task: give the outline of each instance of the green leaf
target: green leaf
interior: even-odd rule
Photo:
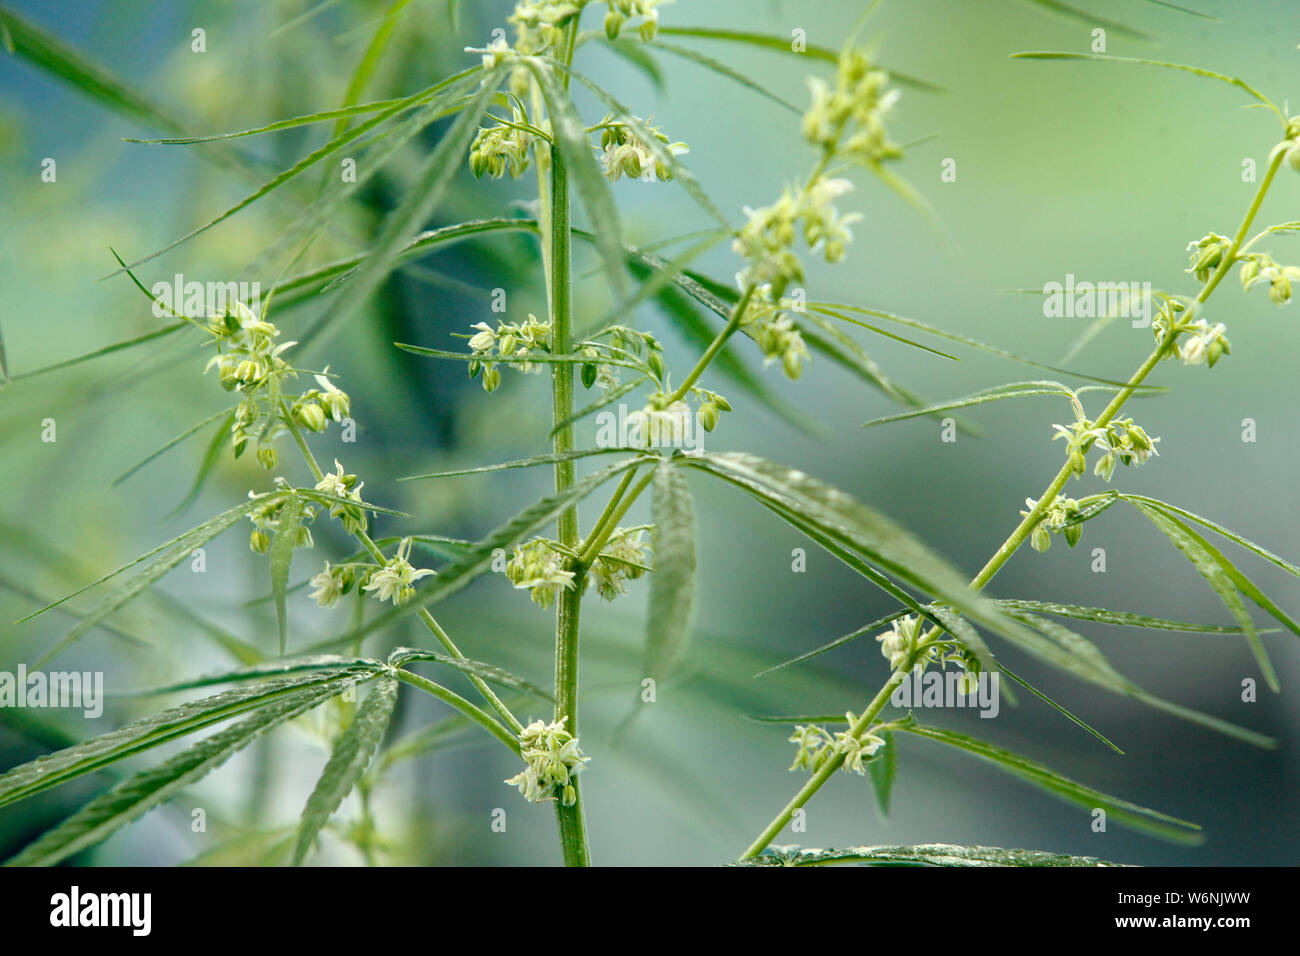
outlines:
[[[266,867],[278,865],[288,854],[292,847],[295,831],[294,827],[277,827],[244,832],[201,852],[197,855],[178,865],[186,867],[244,867],[253,866]]]
[[[43,666],[111,614],[153,584],[174,567],[189,556],[191,552],[217,536],[253,509],[264,504],[269,496],[263,495],[252,499],[215,517],[120,568],[25,617],[19,623],[28,620],[139,564],[146,562],[143,568],[108,594],[78,622],[73,629],[33,665],[33,669]]]
[[[770,847],[758,856],[739,861],[736,866],[817,866],[850,863],[884,866],[905,865],[951,867],[1107,867],[1126,866],[1091,857],[1073,856],[1030,850],[944,844],[927,844],[910,846],[865,846],[842,849],[805,849],[794,847]]]
[[[1217,625],[1208,625],[1177,621],[1145,615],[1077,605],[1014,599],[1000,599],[994,602],[1008,610],[1021,610],[1070,618],[1117,626],[1198,633],[1230,635],[1243,635],[1241,629]]]
[[[1150,35],[1120,23],[1102,18],[1093,13],[1058,0],[1022,0],[1064,19],[1093,28],[1101,27],[1127,37],[1144,40],[1152,40]]]
[[[728,78],[796,114],[802,116],[804,112],[803,108],[794,104],[771,91],[758,82],[720,61],[692,49],[655,39],[650,46],[689,60],[711,71]]]
[[[292,862],[296,866],[301,864],[321,829],[361,778],[388,726],[397,699],[398,681],[389,675],[377,680],[349,726],[340,736],[324,769],[307,801],[300,822]]]
[[[574,460],[626,450],[615,448],[599,448],[565,452],[544,454],[525,459],[516,460],[487,466],[418,475],[406,476],[397,480],[404,481],[445,478],[481,474]]]
[[[130,264],[131,268],[156,258],[227,219],[327,157],[334,154],[403,110],[423,103],[425,99],[480,72],[482,68],[474,68],[462,72],[413,95],[402,99],[365,122],[333,138],[267,182],[262,186],[219,215],[166,246]]]
[[[1002,664],[999,672],[1024,688],[1101,742],[1117,753],[1123,755],[1125,752],[1099,731],[1059,703],[1007,668]]]
[[[656,466],[652,486],[651,514],[654,527],[652,535],[655,570],[651,577],[646,629],[643,675],[660,681],[679,659],[688,639],[692,614],[696,567],[694,510],[688,486],[679,468],[670,460],[663,460]]]
[[[381,662],[372,659],[344,657],[333,655],[309,655],[295,658],[264,661],[232,671],[189,679],[139,691],[109,696],[143,697],[156,696],[209,687],[222,684],[317,673],[336,674],[346,670],[361,672],[382,668]]]
[[[79,744],[41,757],[0,774],[0,807],[12,804],[86,774],[103,769],[125,758],[144,751],[312,687],[329,686],[332,693],[338,693],[340,683],[366,679],[376,671],[376,664],[343,666],[280,679],[268,680],[252,686],[234,689],[201,700],[189,702],[137,721]]]
[[[661,26],[658,31],[659,36],[678,36],[729,41],[799,56],[808,57],[830,63],[838,63],[840,55],[836,49],[810,44],[802,51],[794,50],[790,37],[774,36],[752,32],[710,28]],[[938,93],[948,92],[944,87],[901,73],[895,72],[881,65],[898,84],[927,92]]]
[[[1160,508],[1143,501],[1132,501],[1136,508],[1149,519],[1194,566],[1236,620],[1243,631],[1266,681],[1275,692],[1281,689],[1276,672],[1239,592],[1238,587],[1295,633],[1300,634],[1300,629],[1221,554],[1182,521]]]
[[[657,60],[647,50],[645,44],[620,38],[611,42],[603,33],[597,34],[593,32],[587,37],[597,39],[610,50],[646,75],[656,92],[663,93],[666,89],[666,85],[664,73]]]
[[[1039,642],[1029,630],[969,587],[966,580],[955,568],[903,528],[843,492],[797,471],[742,453],[706,453],[701,456],[683,459],[683,463],[709,472],[733,484],[757,498],[799,515],[807,524],[906,585],[930,594],[970,620],[1023,646]]]
[[[1092,61],[1147,65],[1184,72],[1221,81],[1246,92],[1261,103],[1268,106],[1281,117],[1281,113],[1271,100],[1239,78],[1196,67],[1169,62],[1143,58],[1131,58],[1100,54],[1045,51],[1011,53],[1012,58],[1042,60]]]
[[[881,818],[889,818],[892,790],[897,771],[897,749],[895,743],[895,737],[892,731],[886,731],[881,735],[884,742],[883,752],[880,757],[869,762],[868,769]]]
[[[235,408],[225,408],[204,419],[172,439],[151,453],[113,480],[111,487],[117,486],[153,461],[197,432],[220,418],[228,417],[234,412]]]
[[[811,302],[807,304],[810,310],[834,317],[878,332],[875,326],[854,319],[845,312],[867,315],[940,337],[1026,366],[1116,387],[1125,387],[1128,383],[1118,380],[1095,376],[1040,362],[963,335],[945,330],[911,318],[875,309],[839,303]],[[1152,386],[1144,386],[1145,391],[1164,391],[1165,389]]]
[[[539,686],[500,667],[464,658],[455,658],[439,652],[421,649],[399,647],[392,652],[388,659],[389,666],[399,668],[416,661],[432,661],[449,666],[461,671],[525,694],[531,697],[555,703],[553,695]]]
[[[1198,18],[1214,22],[1222,22],[1220,18],[1193,10],[1173,3],[1168,0],[1146,0],[1148,2]]]
[[[343,119],[384,111],[394,107],[408,108],[411,104],[411,97],[389,99],[317,112],[277,121],[257,127],[219,134],[151,139],[141,138],[124,138],[125,142],[150,145],[188,145],[234,139],[307,126],[326,121]]]
[[[500,218],[468,221],[421,233],[404,246],[397,259],[398,263],[422,256],[432,248],[453,244],[476,236],[498,232],[537,232],[537,220]],[[286,297],[286,293],[302,293],[313,286],[329,283],[320,293],[351,278],[366,257],[362,254],[303,273],[278,283],[273,290],[279,308],[283,309],[306,298],[305,294],[295,297]]]
[[[1075,393],[1061,383],[1046,381],[1033,381],[1006,384],[979,391],[963,397],[926,406],[922,408],[873,419],[863,424],[864,428],[965,408],[1005,399],[1047,395],[1070,398]]]
[[[1145,502],[1166,512],[1199,524],[1224,536],[1240,546],[1263,558],[1279,568],[1300,579],[1300,568],[1229,529],[1197,514],[1169,503],[1139,495],[1124,494],[1119,497],[1132,502]]]
[[[1109,795],[1061,776],[1048,768],[1025,757],[964,734],[917,724],[899,725],[899,730],[942,743],[967,752],[1030,784],[1089,810],[1104,809],[1109,817],[1134,829],[1177,842],[1197,844],[1203,840],[1198,825]]]
[[[16,14],[8,6],[0,6],[0,24],[4,25],[7,51],[24,58],[109,108],[136,120],[170,129],[180,129],[179,123],[161,108],[108,71],[52,34]]]
[[[923,403],[918,395],[890,380],[879,366],[858,343],[820,316],[812,313],[805,313],[794,318],[803,338],[812,351],[827,357],[882,392],[893,401],[914,406]]]
[[[907,608],[889,614],[817,648],[772,666],[754,675],[758,678],[793,665],[804,662],[832,650],[861,637],[873,634],[908,613]]]
[[[168,515],[169,519],[186,511],[196,500],[220,459],[221,454],[232,431],[236,416],[235,411],[230,411],[211,437],[186,495]]]
[[[100,842],[220,765],[258,736],[318,705],[342,689],[332,685],[319,685],[300,690],[281,700],[266,704],[250,716],[179,753],[156,768],[139,773],[97,798],[6,862],[7,866],[49,866]]]
[[[268,553],[269,572],[276,613],[280,655],[284,654],[287,646],[288,620],[286,594],[292,556],[297,540],[302,515],[303,501],[296,495],[290,494],[281,510],[277,528]]]
[[[476,133],[482,114],[493,97],[501,72],[499,68],[485,76],[449,129],[441,137],[416,180],[408,189],[402,202],[389,214],[377,239],[334,307],[304,334],[304,339],[315,340],[328,329],[336,329],[353,315],[367,301],[393,269],[403,247],[412,240],[425,222],[440,205],[457,173]]]
[[[1175,704],[1148,692],[1114,669],[1099,648],[1086,638],[1058,623],[1023,611],[1009,611],[1013,616],[1036,629],[1050,641],[1025,648],[1034,656],[1074,676],[1173,715],[1262,748],[1272,748],[1276,743],[1270,738],[1204,713]]]
[[[97,349],[79,356],[54,363],[32,371],[19,374],[11,377],[9,381],[18,381],[35,377],[70,367],[165,337],[185,327],[187,322],[179,322],[140,336]]]

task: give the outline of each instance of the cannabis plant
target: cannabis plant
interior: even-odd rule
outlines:
[[[848,712],[760,718],[793,745],[794,795],[772,794],[773,816],[734,857],[749,864],[889,863],[1055,865],[1099,862],[1043,852],[934,844],[822,850],[778,845],[785,831],[836,772],[866,777],[887,808],[901,740],[920,737],[976,757],[1093,813],[1174,841],[1199,840],[1197,825],[1102,792],[996,744],[920,720],[901,693],[937,686],[983,702],[988,688],[1025,691],[1114,751],[1109,738],[1003,665],[999,650],[1008,646],[1084,682],[1259,746],[1267,737],[1156,696],[1119,671],[1070,622],[1238,635],[1271,688],[1279,683],[1247,601],[1299,636],[1300,626],[1222,552],[1220,537],[1296,577],[1300,567],[1179,504],[1122,490],[1128,469],[1157,466],[1159,440],[1131,415],[1130,400],[1158,389],[1148,378],[1204,375],[1231,355],[1228,330],[1210,300],[1235,270],[1247,292],[1264,285],[1275,304],[1288,303],[1300,269],[1272,256],[1271,243],[1300,224],[1255,225],[1275,178],[1300,169],[1300,121],[1239,79],[1171,63],[1080,53],[1022,53],[1022,59],[1098,61],[1172,69],[1233,85],[1278,119],[1262,178],[1240,221],[1190,241],[1187,277],[1169,290],[1137,289],[1105,304],[1096,317],[1147,313],[1152,344],[1129,377],[1097,378],[1023,359],[1077,385],[1037,377],[935,402],[888,378],[856,337],[868,332],[942,356],[933,343],[1016,358],[1003,349],[877,307],[819,299],[804,267],[853,261],[853,233],[877,186],[896,192],[926,214],[927,202],[899,173],[901,90],[928,84],[883,70],[866,43],[867,18],[838,50],[758,33],[677,25],[686,5],[653,0],[521,0],[503,25],[466,49],[461,69],[404,96],[365,103],[362,93],[408,5],[397,0],[379,23],[342,106],[221,135],[173,135],[135,148],[195,147],[237,162],[240,139],[327,124],[330,137],[196,231],[145,258],[118,257],[117,282],[134,282],[159,328],[84,358],[184,337],[194,387],[225,398],[222,408],[146,459],[216,425],[204,472],[249,453],[265,474],[246,499],[24,618],[35,618],[93,590],[100,597],[28,670],[38,672],[222,533],[242,526],[267,575],[275,635],[220,638],[234,669],[152,689],[185,701],[0,774],[2,807],[210,728],[219,729],[109,789],[15,855],[12,864],[53,864],[79,853],[178,794],[264,734],[320,708],[329,712],[330,755],[282,849],[292,863],[308,861],[327,826],[374,861],[385,822],[370,801],[392,763],[429,751],[440,734],[468,727],[511,754],[516,772],[495,784],[510,799],[553,805],[564,863],[618,862],[589,840],[583,782],[604,771],[582,746],[584,607],[649,588],[641,677],[625,687],[630,721],[681,661],[691,627],[696,558],[693,488],[712,482],[755,502],[886,594],[894,610],[846,636],[776,667],[793,667],[860,637],[877,641],[882,679]],[[475,541],[452,538],[382,504],[391,488],[322,443],[386,413],[353,401],[331,349],[336,331],[359,320],[395,271],[437,250],[502,234],[522,234],[541,251],[531,278],[528,259],[492,281],[503,292],[453,339],[394,342],[394,347],[477,381],[497,420],[517,415],[511,377],[537,376],[549,383],[549,448],[530,458],[405,478],[423,483],[525,468],[551,469],[554,484],[541,499],[500,511],[498,527]],[[972,578],[890,517],[796,467],[725,448],[730,418],[781,405],[771,383],[794,389],[811,362],[840,366],[903,408],[869,425],[926,417],[959,428],[951,413],[1004,399],[1048,395],[1060,405],[1041,438],[1062,440],[1063,462],[1043,486],[1027,486],[1020,518]],[[789,182],[739,214],[718,207],[688,168],[689,146],[587,75],[583,54],[600,47],[654,77],[662,55],[685,57],[789,108],[761,83],[679,41],[707,40],[797,55],[810,73],[798,147],[774,156]],[[1148,519],[1208,583],[1236,623],[1226,628],[1068,603],[996,598],[983,593],[1021,547],[1076,546],[1090,520],[1115,507]],[[320,177],[274,248],[280,265],[267,294],[210,305],[152,282],[153,260],[272,192]],[[438,620],[439,607],[479,578],[502,602],[514,591],[536,621],[553,620],[554,683],[547,688],[461,650],[482,645],[473,630],[454,635]],[[436,123],[436,137],[413,180],[359,254],[317,265],[309,252],[351,199]],[[711,229],[638,247],[624,240],[614,185],[622,179],[683,192],[712,222]],[[425,228],[450,205],[467,169],[475,180],[518,179],[536,194],[518,213]],[[12,13],[0,12],[7,46],[66,77],[116,90],[50,35]],[[428,694],[454,713],[405,739],[387,733],[401,694]],[[670,362],[660,338],[637,318],[654,305],[696,345],[690,363]],[[337,611],[332,635],[310,643],[290,623],[306,601]],[[735,279],[703,274],[693,262],[726,244]],[[374,645],[413,622],[422,639],[375,656]],[[518,309],[513,291],[533,280],[544,289],[544,308]],[[355,790],[361,814],[344,824],[333,818]],[[392,387],[391,402],[418,407],[426,397]],[[769,367],[764,378],[746,369],[747,354]],[[630,516],[648,500],[648,523]]]

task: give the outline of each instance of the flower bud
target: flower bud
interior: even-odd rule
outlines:
[[[718,407],[712,402],[707,402],[701,406],[699,413],[699,421],[703,428],[708,432],[712,432],[716,426],[718,421]]]
[[[277,463],[277,455],[273,446],[267,445],[259,445],[256,454],[258,462],[267,470],[274,470]]]
[[[606,16],[604,23],[606,36],[612,41],[618,38],[622,26],[626,18],[612,9]]]
[[[1035,551],[1041,552],[1045,552],[1049,549],[1051,542],[1051,538],[1050,533],[1045,523],[1040,522],[1034,530],[1031,536],[1031,545]]]
[[[263,529],[256,529],[251,533],[250,540],[250,547],[253,552],[261,554],[264,553],[269,549],[270,543],[270,536]]]
[[[304,427],[314,432],[321,432],[325,430],[327,423],[327,418],[324,411],[316,401],[310,401],[295,406],[293,412],[295,420]]]

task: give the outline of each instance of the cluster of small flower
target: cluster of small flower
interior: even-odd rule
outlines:
[[[355,535],[366,530],[367,520],[360,492],[365,482],[358,482],[356,475],[344,473],[342,464],[335,458],[336,471],[332,473],[325,473],[315,486],[316,490],[339,500],[330,502],[330,515],[339,519],[348,533]]]
[[[556,798],[556,789],[560,790],[560,798],[563,805],[570,806],[577,802],[573,779],[584,770],[590,759],[582,754],[578,739],[565,729],[566,718],[546,724],[539,720],[532,722],[520,732],[521,755],[527,764],[522,771],[503,782],[517,787],[526,800],[533,802],[545,802]]]
[[[1033,530],[1031,536],[1031,545],[1037,552],[1045,552],[1051,547],[1051,533],[1063,533],[1069,546],[1073,547],[1082,535],[1082,524],[1079,503],[1074,499],[1057,495],[1048,507],[1043,518]],[[1022,516],[1029,516],[1037,506],[1037,500],[1028,497],[1025,504],[1030,510],[1021,512]]]
[[[501,179],[508,173],[517,180],[528,168],[530,163],[530,151],[534,136],[524,127],[525,119],[519,107],[514,107],[511,123],[499,122],[497,126],[480,128],[470,148],[470,170],[477,179],[487,175],[495,179]]]
[[[1226,326],[1222,323],[1211,324],[1203,318],[1192,319],[1199,311],[1199,305],[1194,303],[1191,307],[1181,301],[1166,298],[1152,321],[1152,330],[1158,343],[1163,341],[1171,329],[1179,336],[1176,349],[1164,357],[1171,358],[1177,355],[1186,366],[1205,364],[1211,367],[1223,356],[1230,353],[1231,344],[1226,335]]]
[[[223,389],[240,391],[244,397],[236,409],[232,432],[232,445],[236,457],[242,454],[250,437],[255,433],[257,437],[257,459],[267,471],[276,468],[277,456],[272,442],[286,430],[274,396],[284,396],[284,380],[297,373],[280,355],[296,342],[275,343],[280,334],[276,326],[256,314],[242,302],[222,314],[210,317],[208,327],[218,351],[208,362],[204,372],[216,366]],[[315,432],[325,431],[329,420],[340,422],[350,414],[350,397],[331,383],[327,366],[323,373],[314,376],[318,386],[293,398],[291,414],[295,422]]]
[[[787,377],[793,380],[801,376],[804,364],[810,356],[803,338],[792,316],[793,310],[789,300],[775,298],[770,283],[755,287],[741,324],[763,353],[765,366],[780,361]],[[746,279],[742,274],[737,280],[743,283]]]
[[[543,608],[551,607],[560,591],[574,588],[577,574],[566,566],[566,554],[551,541],[539,538],[515,547],[512,558],[507,562],[505,573],[515,588],[529,590],[534,603]],[[594,582],[600,596],[610,602],[626,591],[626,582],[640,578],[647,570],[647,544],[643,540],[645,526],[630,529],[616,528],[589,567],[583,579],[584,590]]]
[[[824,159],[811,179],[800,187],[787,187],[776,204],[758,209],[745,208],[747,221],[735,238],[733,249],[750,263],[740,276],[742,286],[771,284],[774,297],[779,298],[790,283],[802,280],[802,264],[792,249],[800,229],[812,251],[822,253],[830,264],[840,261],[852,236],[850,227],[860,216],[839,214],[833,202],[852,188],[848,180],[827,177],[822,172],[833,159],[843,160],[879,171],[883,162],[903,155],[900,147],[889,139],[883,120],[898,99],[898,90],[886,90],[888,75],[874,68],[861,52],[849,51],[839,61],[834,89],[819,78],[811,79],[812,104],[803,120],[803,133],[808,141],[822,150]]]
[[[500,372],[494,367],[493,358],[513,358],[527,355],[533,351],[548,351],[551,331],[551,323],[539,320],[531,312],[526,322],[520,323],[499,322],[495,330],[484,321],[471,326],[477,332],[469,337],[469,346],[474,355],[469,364],[469,373],[472,379],[482,372],[484,389],[490,393],[500,386]],[[514,367],[523,373],[540,372],[541,368],[534,362],[511,362]]]
[[[839,59],[834,89],[819,78],[811,78],[812,104],[803,121],[803,132],[808,141],[822,148],[829,155],[869,167],[877,167],[884,161],[902,157],[902,149],[889,138],[884,120],[902,94],[898,89],[886,89],[889,80],[888,73],[873,67],[866,55],[859,51],[849,51]]]
[[[789,770],[794,771],[802,769],[814,773],[837,754],[845,757],[840,769],[847,773],[852,772],[862,775],[866,772],[866,764],[886,743],[884,739],[869,732],[855,736],[851,731],[858,718],[850,711],[845,715],[850,729],[832,735],[819,725],[795,725],[795,732],[788,740],[798,746],[796,757]]]
[[[265,553],[270,548],[273,536],[283,532],[294,534],[293,547],[313,547],[314,543],[310,530],[306,524],[315,518],[315,509],[309,504],[301,504],[301,508],[292,521],[288,520],[291,513],[288,508],[292,495],[285,494],[271,497],[251,511],[248,516],[255,527],[250,536],[250,549],[257,553]],[[287,486],[283,479],[277,479],[277,489],[287,491]],[[258,494],[250,490],[249,497],[256,498]]]
[[[861,218],[858,214],[841,215],[833,202],[854,188],[847,179],[816,177],[803,187],[786,186],[780,199],[773,205],[756,209],[745,207],[746,222],[733,240],[733,250],[750,264],[737,276],[742,289],[750,285],[770,287],[772,298],[779,298],[790,284],[803,280],[803,265],[793,248],[800,231],[814,253],[821,252],[830,264],[842,261],[847,243],[853,238],[850,226]]]
[[[611,41],[618,38],[625,23],[630,19],[641,18],[637,28],[642,40],[648,42],[654,39],[658,32],[659,20],[658,7],[672,0],[608,0],[608,11],[604,23],[606,35]]]
[[[1080,417],[1068,427],[1058,424],[1052,425],[1056,432],[1053,438],[1065,438],[1067,446],[1067,458],[1073,475],[1080,476],[1086,471],[1086,453],[1096,446],[1105,451],[1094,467],[1094,475],[1110,481],[1117,463],[1127,466],[1144,464],[1151,455],[1159,455],[1154,446],[1161,439],[1151,437],[1130,418],[1113,421],[1103,426],[1097,426],[1085,418]]]
[[[599,160],[604,174],[612,183],[623,177],[649,182],[654,180],[667,181],[672,179],[672,171],[656,155],[656,151],[629,124],[616,120],[611,113],[597,126],[601,131]],[[641,126],[654,138],[659,149],[675,157],[689,152],[689,147],[684,142],[673,142],[656,127],[642,121]]]
[[[410,600],[415,594],[414,583],[424,577],[435,574],[431,569],[414,569],[409,560],[413,540],[408,537],[400,541],[396,554],[382,565],[362,564],[332,565],[327,561],[323,570],[310,579],[310,584],[315,590],[309,595],[323,607],[332,607],[359,582],[363,591],[370,593],[381,602],[391,600],[395,606]]]

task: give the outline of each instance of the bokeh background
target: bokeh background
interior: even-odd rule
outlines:
[[[865,32],[882,63],[946,88],[905,92],[891,129],[912,147],[898,168],[936,210],[928,220],[866,175],[845,207],[865,214],[845,266],[809,270],[811,295],[900,313],[1055,363],[1087,327],[1086,319],[1046,319],[1032,290],[1069,274],[1193,293],[1183,246],[1208,232],[1232,233],[1256,188],[1241,177],[1244,159],[1263,165],[1278,128],[1238,90],[1193,76],[1127,66],[1010,61],[1014,50],[1089,50],[1091,27],[1017,0],[883,2]],[[117,486],[114,477],[225,402],[194,339],[182,336],[26,380],[23,374],[157,328],[148,303],[114,268],[109,246],[134,259],[185,235],[324,140],[323,126],[238,141],[234,154],[123,142],[167,131],[115,111],[17,57],[0,52],[0,324],[11,381],[0,397],[0,670],[37,659],[91,603],[89,596],[18,627],[9,623],[267,486],[266,473],[227,454],[181,513],[208,439],[196,436]],[[645,590],[583,613],[583,743],[595,760],[585,783],[595,860],[612,864],[714,864],[734,858],[797,788],[784,731],[750,716],[860,708],[887,669],[870,639],[760,681],[751,675],[889,612],[886,598],[745,499],[696,479],[700,561],[694,641],[677,674],[620,740],[611,736],[638,688]],[[1046,849],[1147,864],[1288,864],[1296,861],[1300,654],[1293,635],[1269,635],[1284,690],[1243,704],[1240,681],[1259,674],[1239,639],[1080,626],[1120,668],[1152,691],[1275,736],[1278,750],[1258,751],[1051,672],[999,645],[1008,662],[1121,744],[1120,758],[1034,700],[985,721],[958,711],[931,719],[1023,752],[1098,788],[1203,824],[1204,846],[1178,847],[1115,827],[1094,834],[1088,814],[923,740],[903,740],[893,816],[880,819],[867,780],[838,776],[809,807],[807,833],[781,839],[813,846],[944,841]],[[336,429],[317,441],[320,458],[342,457],[375,497],[415,517],[379,520],[380,534],[416,531],[477,538],[547,488],[547,471],[397,484],[399,476],[505,460],[545,450],[546,382],[514,374],[490,397],[460,369],[395,351],[394,340],[452,348],[450,334],[489,317],[489,289],[507,287],[512,317],[543,309],[532,246],[516,236],[461,245],[412,264],[389,280],[363,316],[309,360],[330,365],[352,396],[359,440],[342,446]],[[894,410],[887,398],[821,359],[795,384],[770,367],[760,374],[821,431],[799,430],[713,377],[738,408],[709,439],[713,449],[745,449],[832,481],[911,528],[964,569],[977,570],[1060,463],[1050,426],[1070,413],[1057,398],[998,403],[967,415],[982,431],[945,444],[933,419],[862,430],[860,423]],[[335,106],[387,3],[6,0],[6,8],[55,33],[197,133],[240,129]],[[1167,363],[1154,379],[1172,390],[1129,407],[1160,443],[1158,460],[1116,476],[1115,486],[1186,506],[1294,559],[1297,526],[1296,305],[1278,309],[1230,281],[1214,298],[1210,319],[1227,322],[1234,352],[1212,371]],[[205,574],[182,566],[55,662],[57,667],[102,671],[118,693],[231,666],[214,635],[229,632],[275,653],[266,569],[238,527],[208,546]],[[328,711],[279,731],[77,863],[265,862],[293,824],[328,752]],[[793,114],[691,62],[663,54],[664,88],[593,43],[581,51],[583,69],[691,149],[688,164],[734,222],[811,166]],[[373,796],[390,863],[552,863],[559,859],[551,809],[527,805],[500,782],[515,769],[497,747],[463,734],[428,756],[395,766]],[[1079,548],[1019,553],[990,587],[995,596],[1067,601],[1218,624],[1229,618],[1195,572],[1144,520],[1118,506],[1088,525]],[[1300,30],[1290,1],[1187,0],[1217,22],[1137,0],[1080,0],[1079,7],[1145,35],[1108,30],[1108,52],[1195,64],[1244,78],[1280,101],[1300,91]],[[552,619],[492,575],[434,610],[468,655],[549,683]],[[453,30],[443,0],[414,0],[365,98],[401,95],[459,68],[510,11],[507,2],[463,3]],[[276,279],[260,256],[320,186],[317,171],[142,268],[141,278]],[[837,47],[864,9],[862,1],[685,0],[663,8],[664,23],[756,30]],[[955,363],[858,331],[853,333],[892,377],[935,399],[1041,374],[967,349]],[[97,722],[63,711],[0,711],[0,770],[146,713],[160,701],[119,697]],[[311,256],[319,263],[362,249],[436,137],[437,127],[405,150],[341,214]],[[618,183],[628,240],[648,244],[708,225],[673,184]],[[113,781],[105,774],[0,812],[0,853],[7,856]],[[805,77],[827,66],[773,52],[681,39],[802,105]],[[1124,377],[1149,350],[1150,332],[1112,323],[1069,361],[1090,374]],[[518,212],[534,181],[477,184],[467,174],[431,224]],[[339,634],[347,612],[320,613],[300,590],[290,601],[294,644]],[[1298,582],[1246,556],[1243,565],[1284,608],[1300,608]],[[1297,219],[1300,179],[1283,170],[1260,224]],[[650,306],[633,319],[660,334],[675,368],[687,368],[695,352]],[[320,525],[315,552],[297,552],[293,581],[350,549]],[[443,715],[431,701],[404,693],[394,738]],[[738,264],[724,243],[695,266],[727,282]],[[276,319],[291,338],[325,308],[314,301]],[[315,862],[358,863],[356,851],[328,834]],[[588,320],[606,306],[595,275],[578,296]],[[368,652],[428,638],[409,627],[374,640]],[[808,547],[807,572],[791,573],[794,547]],[[1091,572],[1091,548],[1106,548],[1107,573]],[[191,832],[192,808],[208,811],[207,833]],[[207,53],[190,52],[193,28],[207,30]],[[489,829],[495,807],[508,810],[507,833]],[[42,419],[57,419],[57,442],[40,441]],[[44,158],[57,160],[57,182],[40,181]],[[1257,442],[1242,442],[1244,418],[1257,422]],[[1079,495],[1104,487],[1090,475],[1076,485]],[[940,181],[946,158],[956,160],[956,181]],[[591,122],[604,111],[580,98]],[[336,819],[356,818],[354,797]]]

